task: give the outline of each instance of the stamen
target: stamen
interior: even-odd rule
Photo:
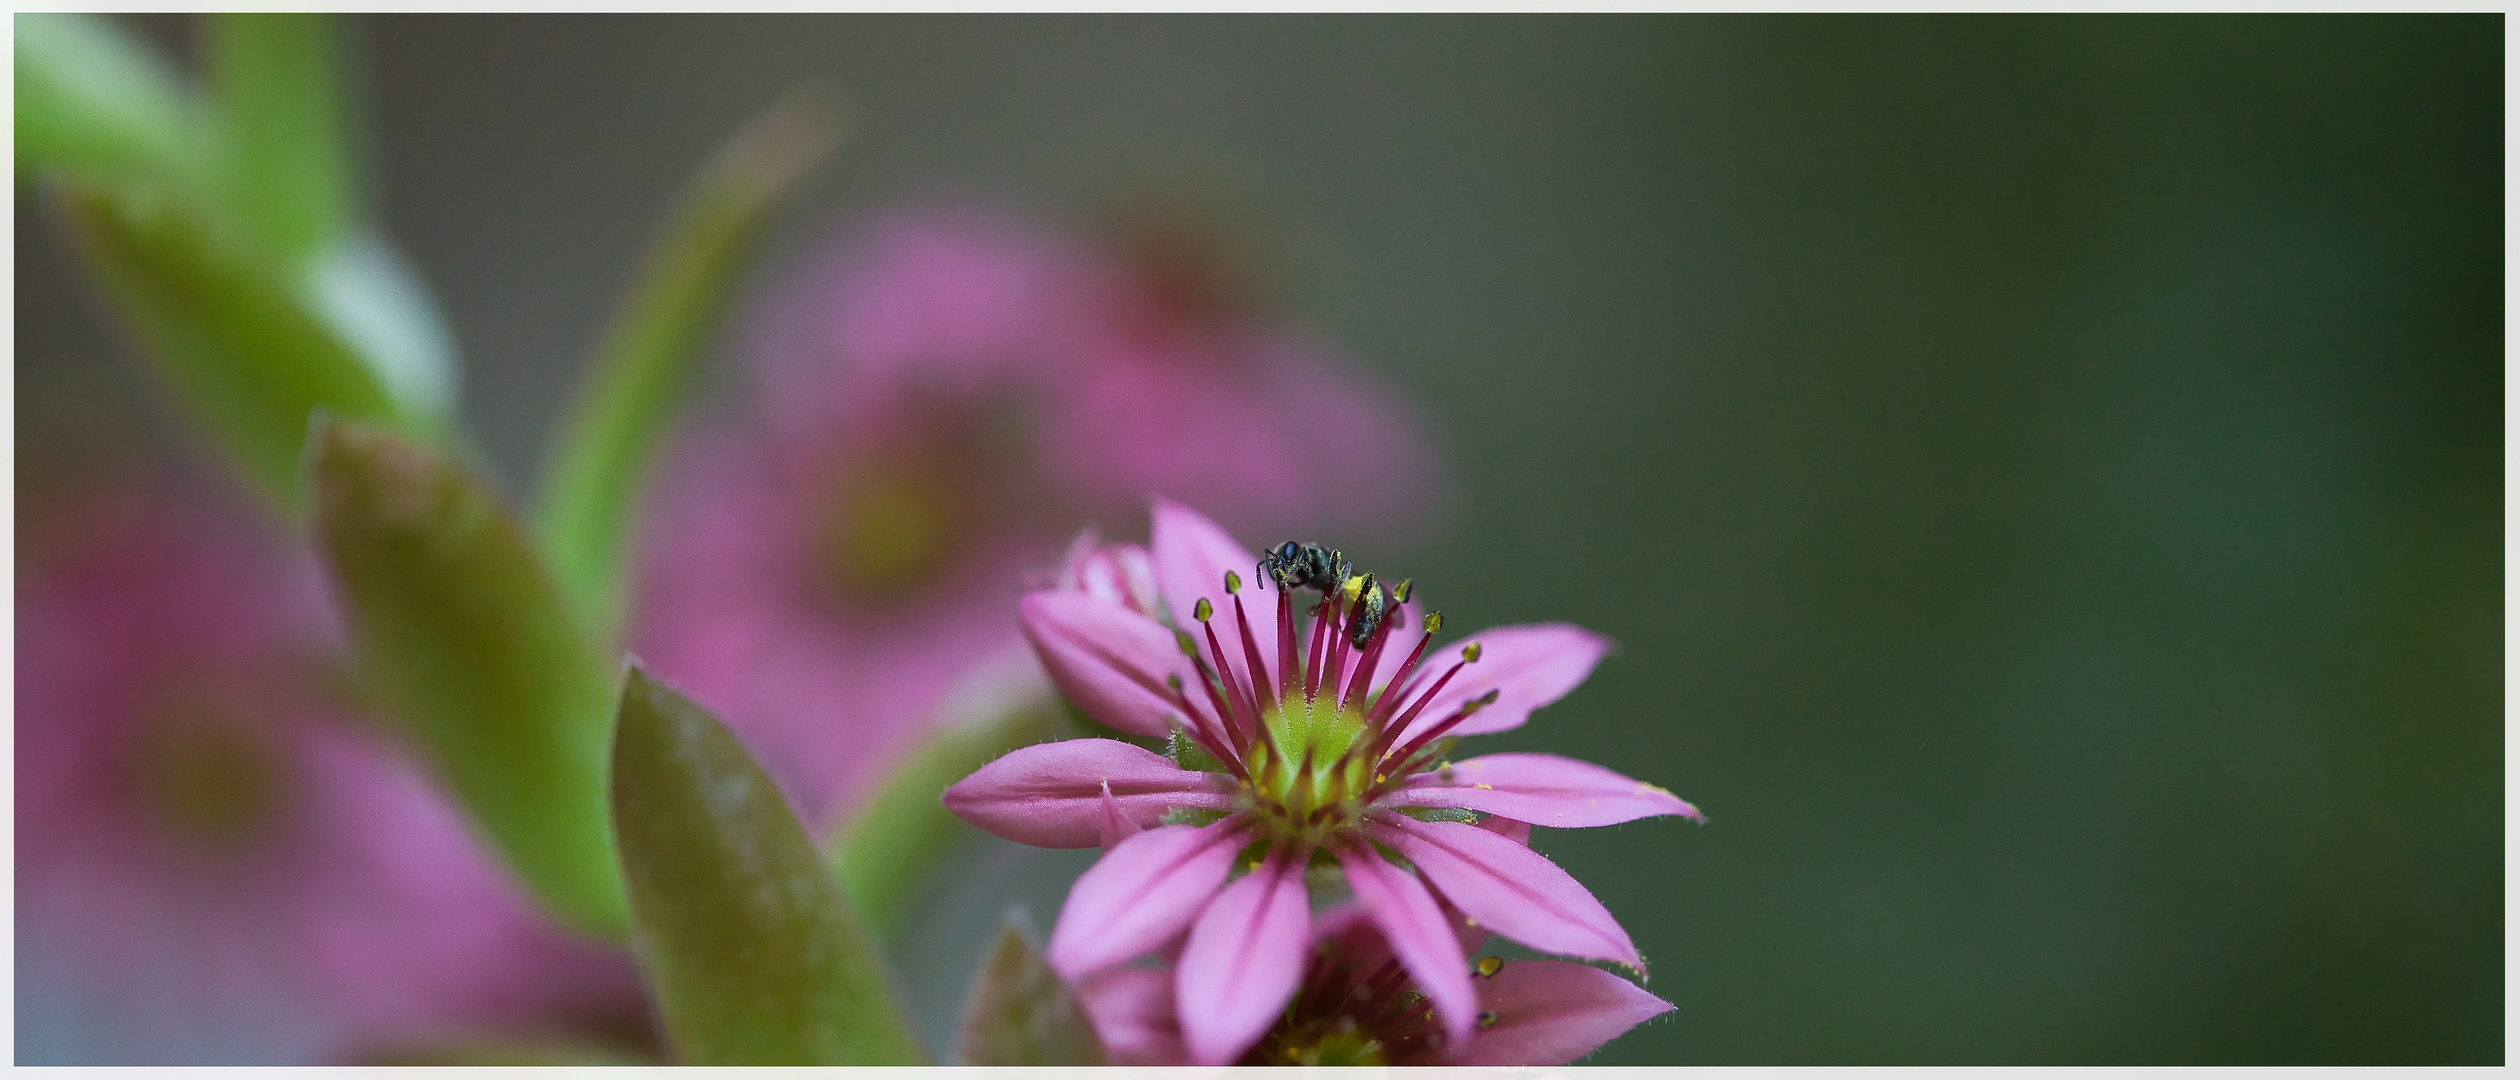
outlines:
[[[1414,702],[1404,713],[1386,725],[1378,737],[1374,748],[1375,760],[1380,760],[1381,751],[1404,732],[1436,695],[1440,693],[1456,674],[1471,662],[1465,651],[1465,658],[1457,662],[1440,677],[1424,693],[1417,696]]]
[[[1333,601],[1332,605],[1338,618],[1331,635],[1321,685],[1327,688],[1333,699],[1338,695],[1340,685],[1346,676],[1346,662],[1350,657],[1349,632],[1358,613],[1349,602]],[[1341,597],[1351,597],[1350,589],[1343,587],[1338,591]]]
[[[1361,657],[1355,673],[1341,699],[1340,708],[1346,710],[1363,697],[1376,669],[1394,620],[1388,618],[1374,628],[1367,646]]]
[[[1194,618],[1201,623],[1207,623],[1213,616],[1213,606],[1207,597],[1201,597],[1194,605]]]
[[[1332,618],[1330,611],[1331,605],[1327,597],[1312,609],[1311,641],[1308,650],[1305,689],[1307,702],[1317,698],[1321,682],[1325,643],[1325,635]]]
[[[1368,713],[1369,723],[1378,725],[1397,711],[1407,696],[1405,690],[1429,644],[1441,626],[1442,612],[1436,611],[1428,614],[1423,621],[1424,631],[1413,651],[1385,685],[1382,696]]]
[[[1184,731],[1203,750],[1223,763],[1239,779],[1249,781],[1249,773],[1238,755],[1224,751],[1206,729],[1206,718],[1191,706],[1184,689],[1183,681],[1178,674],[1168,673],[1165,680],[1167,686],[1172,692],[1175,704],[1182,712],[1185,719]]]
[[[1431,727],[1424,733],[1412,739],[1406,747],[1395,755],[1401,766],[1390,771],[1394,774],[1406,774],[1407,766],[1416,755],[1498,698],[1500,690],[1492,689],[1485,694],[1464,704],[1456,713]]]
[[[1212,624],[1205,617],[1201,621],[1219,676],[1233,709],[1221,715],[1226,735],[1238,748],[1247,744],[1249,739],[1241,729],[1239,718],[1247,715],[1257,719],[1258,713],[1246,698],[1240,680],[1234,677],[1232,668],[1226,659]],[[1203,598],[1199,603],[1203,613],[1208,610],[1208,602]]]
[[[1236,621],[1249,671],[1249,678],[1255,705],[1254,726],[1265,727],[1265,713],[1276,704],[1273,684],[1263,663],[1242,600],[1235,594],[1234,599]]]
[[[1278,667],[1276,673],[1276,698],[1281,706],[1295,684],[1296,670],[1294,615],[1292,600],[1288,591],[1281,587],[1277,590],[1277,635]]]
[[[1237,594],[1241,584],[1241,580],[1236,572],[1229,570],[1224,573],[1224,587],[1229,596]]]

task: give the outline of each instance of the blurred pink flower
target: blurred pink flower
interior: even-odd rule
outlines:
[[[1569,962],[1483,959],[1470,969],[1478,1012],[1467,1040],[1451,1041],[1378,923],[1357,905],[1344,904],[1323,912],[1311,928],[1309,956],[1290,1005],[1238,1060],[1243,1065],[1350,1065],[1537,1067],[1567,1064],[1591,1053],[1637,1024],[1669,1011],[1672,1005],[1611,972]],[[1181,1036],[1171,969],[1116,968],[1081,985],[1085,1007],[1115,1064],[1156,1066],[1192,1064]],[[1454,923],[1464,953],[1478,950],[1488,935]]]
[[[1445,480],[1410,405],[1370,379],[1239,308],[1184,306],[1159,265],[988,210],[956,209],[894,212],[812,259],[768,296],[747,334],[758,396],[748,416],[687,432],[661,468],[645,514],[629,638],[635,652],[739,730],[811,823],[826,827],[856,804],[919,736],[951,722],[941,703],[972,673],[1026,654],[1008,609],[1026,570],[1053,562],[1061,542],[1095,520],[1140,512],[1150,494],[1198,489],[1236,519],[1294,527],[1387,528],[1421,515],[1444,496]]]
[[[20,1055],[126,1061],[323,1061],[436,1037],[642,1024],[636,974],[619,952],[571,939],[536,913],[435,790],[351,705],[344,660],[315,565],[256,521],[210,500],[127,483],[90,494],[40,523],[21,518],[16,621],[16,878]]]
[[[1187,507],[1157,502],[1150,549],[1079,553],[1087,568],[1062,577],[1092,582],[1091,566],[1147,566],[1160,602],[1151,604],[1136,590],[1038,589],[1021,600],[1023,627],[1051,679],[1077,709],[1127,735],[1173,739],[1170,758],[1115,739],[1077,739],[1018,748],[948,789],[944,804],[968,822],[1003,838],[1045,847],[1106,847],[1106,854],[1074,884],[1045,953],[1064,978],[1083,979],[1161,949],[1185,933],[1175,982],[1180,1031],[1196,1064],[1231,1063],[1275,1022],[1299,984],[1311,921],[1306,877],[1320,855],[1334,865],[1458,1045],[1473,1032],[1474,995],[1446,907],[1533,949],[1643,968],[1626,932],[1579,882],[1487,821],[1591,828],[1659,815],[1700,816],[1670,792],[1588,763],[1546,754],[1509,753],[1445,762],[1446,738],[1510,730],[1581,683],[1609,646],[1601,637],[1567,624],[1496,627],[1471,638],[1452,661],[1427,656],[1441,616],[1417,617],[1407,583],[1387,598],[1372,576],[1328,567],[1308,634],[1298,631],[1295,575],[1254,580],[1275,597],[1245,605],[1239,573],[1257,553]]]

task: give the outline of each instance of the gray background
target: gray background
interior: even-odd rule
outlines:
[[[689,162],[798,75],[832,75],[858,102],[857,133],[775,236],[773,262],[872,206],[957,191],[1063,216],[1185,171],[1238,190],[1266,223],[1285,307],[1425,402],[1461,479],[1455,514],[1424,542],[1372,558],[1441,592],[1459,625],[1571,618],[1623,643],[1588,686],[1491,748],[1542,748],[1608,763],[1699,801],[1711,825],[1650,822],[1539,838],[1630,927],[1675,1015],[1615,1042],[1596,1062],[2500,1061],[2503,1007],[2500,669],[2502,28],[2499,19],[417,18],[356,22],[382,216],[438,289],[467,353],[466,414],[509,483],[520,482],[634,249]],[[21,199],[17,371],[20,473],[164,433]],[[904,956],[923,997],[939,1000],[955,935],[929,927]],[[997,852],[972,880],[1055,899],[1047,884]]]

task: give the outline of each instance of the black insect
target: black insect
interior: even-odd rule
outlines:
[[[1318,544],[1300,543],[1289,540],[1273,550],[1264,551],[1256,567],[1258,574],[1276,582],[1282,590],[1313,588],[1328,596],[1337,590],[1353,570],[1341,552],[1324,548]]]
[[[1309,587],[1320,592],[1326,600],[1343,595],[1347,582],[1358,575],[1342,552],[1315,544],[1289,541],[1272,550],[1264,551],[1255,572],[1276,582],[1282,591]],[[1350,629],[1350,642],[1357,648],[1364,649],[1385,617],[1386,609],[1382,588],[1371,573],[1363,574],[1357,597],[1357,611]]]

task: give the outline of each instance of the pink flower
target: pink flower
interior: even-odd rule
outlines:
[[[1442,475],[1407,403],[1294,335],[1241,311],[1174,309],[1159,280],[1105,246],[981,209],[893,212],[811,259],[768,296],[747,337],[759,393],[746,416],[687,436],[664,464],[644,518],[629,640],[637,654],[737,728],[811,822],[824,825],[848,813],[919,738],[945,724],[958,687],[1027,653],[1004,604],[1027,568],[1047,564],[1078,527],[1165,490],[1206,490],[1236,517],[1371,529],[1419,512],[1425,501],[1325,500],[1304,479],[1329,466],[1380,492],[1441,493]]]
[[[1468,1040],[1451,1041],[1379,926],[1360,906],[1336,906],[1315,921],[1303,977],[1287,1009],[1239,1062],[1248,1065],[1553,1066],[1580,1059],[1632,1027],[1672,1009],[1670,1004],[1610,972],[1568,962],[1479,960],[1470,970],[1478,1011]],[[1181,1034],[1171,969],[1120,968],[1095,976],[1081,986],[1085,1005],[1115,1064],[1180,1065],[1191,1063]],[[1465,952],[1477,951],[1488,935],[1455,926]]]
[[[1175,1000],[1190,1058],[1205,1065],[1234,1061],[1267,1030],[1301,982],[1310,917],[1307,876],[1336,872],[1428,999],[1453,1045],[1468,1039],[1480,1009],[1445,908],[1539,951],[1644,966],[1626,933],[1592,895],[1557,866],[1505,834],[1505,822],[1581,828],[1696,810],[1667,791],[1580,761],[1528,752],[1444,761],[1450,738],[1508,730],[1579,685],[1608,647],[1603,638],[1566,624],[1499,627],[1475,636],[1456,653],[1428,655],[1441,616],[1418,615],[1408,582],[1386,595],[1374,577],[1325,559],[1309,629],[1299,629],[1294,595],[1306,577],[1271,564],[1253,582],[1275,598],[1247,605],[1239,573],[1255,552],[1188,508],[1157,502],[1150,550],[1088,554],[1123,571],[1143,559],[1158,596],[1152,605],[1134,591],[1041,589],[1023,597],[1022,624],[1051,679],[1078,709],[1124,734],[1172,739],[1170,757],[1113,739],[1082,739],[1026,747],[989,764],[945,793],[947,807],[997,836],[1046,847],[1106,846],[1107,854],[1073,886],[1046,953],[1061,975],[1080,980],[1180,941]]]
[[[431,1037],[600,1025],[639,1029],[645,1009],[626,956],[569,937],[538,914],[474,842],[456,813],[359,710],[313,561],[235,513],[201,499],[125,485],[101,491],[22,530],[16,617],[16,862],[21,1060],[317,1062]]]

